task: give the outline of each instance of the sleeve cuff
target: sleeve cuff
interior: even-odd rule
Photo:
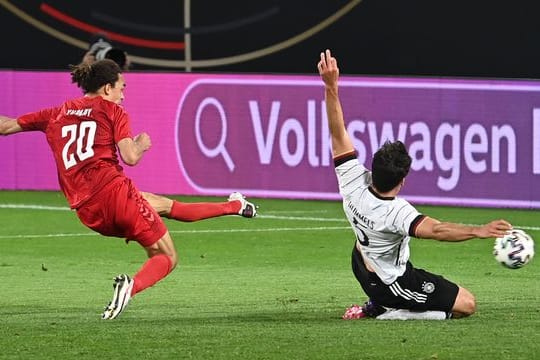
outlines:
[[[357,158],[357,154],[356,151],[352,151],[337,156],[333,158],[334,163],[334,167],[337,167],[346,162]]]

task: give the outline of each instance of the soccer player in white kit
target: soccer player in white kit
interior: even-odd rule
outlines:
[[[363,307],[355,306],[348,309],[343,318],[350,319],[369,317],[380,319],[442,319],[462,317],[472,315],[476,309],[475,297],[468,290],[440,276],[414,267],[409,260],[410,251],[409,244],[411,237],[433,239],[441,241],[461,241],[477,238],[490,238],[503,236],[513,227],[506,220],[495,220],[481,226],[472,226],[440,221],[420,213],[405,200],[397,196],[403,185],[412,161],[404,144],[399,141],[385,143],[373,156],[371,171],[367,169],[359,162],[350,137],[345,127],[343,113],[338,93],[339,70],[336,60],[327,49],[319,55],[318,69],[325,86],[326,109],[331,137],[334,162],[345,214],[356,236],[352,257],[353,273],[370,300]]]

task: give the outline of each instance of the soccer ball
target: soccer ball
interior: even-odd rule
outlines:
[[[531,236],[521,230],[513,229],[510,233],[502,237],[494,239],[495,241],[493,253],[497,261],[507,268],[515,269],[520,268],[527,264],[534,257],[534,242]]]

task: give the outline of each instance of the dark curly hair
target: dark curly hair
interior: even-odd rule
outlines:
[[[84,94],[97,92],[101,87],[107,84],[114,85],[119,78],[119,75],[122,71],[118,64],[112,60],[108,59],[104,59],[91,64],[86,64],[82,63],[78,65],[70,65],[72,82],[77,84],[82,89]]]
[[[372,179],[374,188],[381,192],[388,192],[398,185],[408,174],[413,159],[410,157],[404,144],[400,141],[391,142],[387,141],[373,156],[372,165]]]

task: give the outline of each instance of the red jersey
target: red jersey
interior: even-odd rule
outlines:
[[[60,186],[69,203],[72,208],[78,208],[105,186],[116,179],[125,177],[122,168],[119,164],[116,145],[122,138],[132,138],[129,117],[122,107],[99,96],[95,97],[84,97],[67,101],[59,107],[47,109],[21,116],[17,120],[19,125],[26,131],[32,131],[36,130],[45,132],[47,140],[54,156],[57,168]]]

